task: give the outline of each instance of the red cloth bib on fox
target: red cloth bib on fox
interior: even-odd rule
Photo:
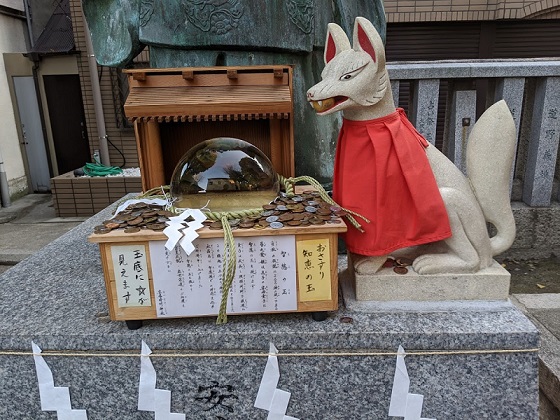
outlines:
[[[338,140],[335,161],[333,184],[333,199],[340,205],[369,219],[369,223],[357,218],[365,232],[360,232],[353,225],[348,225],[348,232],[343,236],[348,250],[357,254],[372,256],[386,255],[397,249],[441,240],[452,236],[448,216],[424,149],[430,145],[415,129],[408,120],[403,110],[399,108],[395,113],[376,119],[364,121],[356,121],[344,119]]]

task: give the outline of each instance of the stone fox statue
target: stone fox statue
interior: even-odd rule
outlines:
[[[369,223],[362,222],[363,233],[350,225],[344,238],[355,270],[374,273],[382,266],[391,252],[404,248],[414,251],[413,269],[420,274],[476,272],[492,264],[493,257],[509,248],[515,238],[515,224],[509,199],[509,182],[515,147],[515,124],[505,101],[497,102],[486,111],[472,129],[466,151],[467,177],[435,147],[429,144],[413,127],[402,110],[394,107],[382,41],[374,27],[366,18],[358,17],[355,21],[352,47],[342,28],[335,24],[329,23],[324,57],[326,65],[322,73],[322,81],[308,90],[307,98],[320,116],[342,110],[343,122],[337,144],[333,182],[333,198],[341,205],[369,219]],[[498,232],[495,236],[489,237],[487,222],[492,223]]]

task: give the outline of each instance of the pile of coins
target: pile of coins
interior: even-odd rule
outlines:
[[[124,229],[124,233],[137,233],[143,230],[162,231],[167,227],[166,222],[169,221],[169,217],[176,216],[171,212],[166,210],[161,206],[152,204],[140,203],[136,203],[130,205],[125,209],[111,219],[104,221],[101,225],[95,226],[94,233],[99,234],[105,234],[117,229]]]
[[[317,192],[312,191],[308,191],[301,194],[290,197],[285,195],[281,195],[274,200],[274,202],[262,206],[263,210],[260,214],[250,217],[229,220],[230,229],[256,229],[258,230],[267,228],[278,229],[289,226],[289,227],[330,224],[336,224],[341,223],[340,217],[346,214],[340,207],[334,206],[324,201]],[[223,227],[221,221],[206,221],[205,224],[208,228],[217,230]]]
[[[280,229],[286,226],[290,227],[341,223],[341,217],[346,214],[340,207],[334,206],[324,201],[317,192],[310,191],[290,197],[283,194],[277,197],[272,203],[263,205],[261,213],[252,217],[248,217],[241,219],[232,219],[228,221],[232,230],[239,229],[263,229],[267,228]],[[162,206],[143,203],[136,203],[130,205],[117,215],[94,228],[94,234],[105,234],[117,229],[124,229],[124,233],[136,233],[142,230],[163,231],[169,218],[176,214],[166,210]],[[218,230],[223,228],[221,221],[205,220],[204,225],[213,230]]]
[[[395,273],[403,275],[408,273],[408,269],[407,267],[412,265],[413,260],[403,257],[399,258],[395,258],[389,257],[385,263],[384,263],[383,267],[388,268],[392,268]]]

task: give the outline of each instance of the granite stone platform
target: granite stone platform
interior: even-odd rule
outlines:
[[[186,419],[266,419],[268,412],[253,407],[265,365],[270,341],[279,349],[280,388],[292,394],[286,414],[301,419],[387,419],[398,345],[402,345],[408,353],[405,359],[411,383],[409,392],[424,395],[423,417],[440,419],[538,419],[538,331],[520,311],[510,304],[429,308],[380,308],[374,311],[357,310],[341,302],[340,311],[330,313],[326,321],[316,322],[306,313],[251,316],[230,316],[228,324],[217,326],[214,318],[200,318],[145,321],[142,328],[130,331],[123,322],[109,321],[102,270],[97,246],[86,241],[93,227],[109,217],[109,208],[83,223],[0,276],[0,419],[54,419],[56,413],[42,411],[31,348],[32,340],[42,348],[57,386],[69,387],[73,409],[87,409],[88,419],[154,419],[154,413],[137,411],[141,340],[145,341],[155,353],[151,359],[157,374],[157,388],[171,391],[171,412],[186,414]],[[46,355],[51,351],[62,353],[56,356]]]
[[[439,274],[421,275],[416,273],[410,266],[405,274],[396,274],[392,267],[385,267],[376,272],[363,269],[364,265],[354,268],[352,274],[355,293],[357,300],[364,301],[390,302],[397,301],[425,302],[456,301],[474,301],[478,300],[491,301],[507,300],[509,296],[510,274],[498,262],[494,261],[491,265],[475,273],[457,274]]]

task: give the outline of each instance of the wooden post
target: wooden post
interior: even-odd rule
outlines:
[[[272,164],[275,171],[281,175],[287,177],[292,176],[288,173],[286,173],[286,169],[282,157],[282,153],[283,147],[282,142],[283,140],[281,130],[281,120],[276,118],[269,119],[270,133],[270,159]]]
[[[146,191],[152,188],[158,187],[165,184],[164,166],[159,126],[158,122],[154,120],[150,120],[146,122],[136,122],[135,126],[141,173],[143,190]]]

